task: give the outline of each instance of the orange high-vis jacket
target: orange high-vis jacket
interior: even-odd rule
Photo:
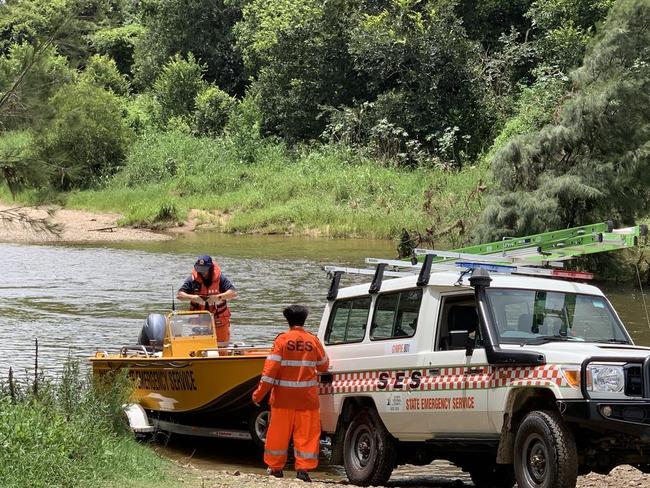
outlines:
[[[266,359],[259,385],[252,398],[256,403],[260,403],[271,389],[270,405],[277,408],[298,409],[319,409],[319,390],[317,372],[326,372],[329,367],[329,360],[321,343],[317,337],[300,327],[293,327],[292,329],[277,336],[275,340],[270,354]]]

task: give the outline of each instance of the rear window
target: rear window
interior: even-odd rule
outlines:
[[[408,290],[395,293],[388,293],[379,295],[376,301],[374,315],[371,323],[370,336],[371,340],[381,340],[407,337],[411,337],[415,334],[422,296],[422,288]]]
[[[371,296],[366,296],[353,299],[339,300],[334,303],[325,337],[325,343],[328,345],[361,342],[365,336],[366,325],[368,318],[371,301]]]

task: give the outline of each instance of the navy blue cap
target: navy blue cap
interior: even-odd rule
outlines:
[[[209,255],[204,255],[198,257],[194,265],[194,269],[199,273],[204,274],[208,272],[212,267],[212,259]]]

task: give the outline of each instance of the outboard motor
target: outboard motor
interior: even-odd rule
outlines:
[[[163,342],[165,334],[166,322],[166,316],[162,314],[149,314],[146,319],[138,338],[138,345],[151,346],[157,349],[162,349]]]

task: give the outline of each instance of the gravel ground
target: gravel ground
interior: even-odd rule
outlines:
[[[436,461],[431,465],[423,467],[402,466],[395,470],[386,486],[397,488],[403,487],[414,488],[457,488],[473,486],[467,474],[445,462]],[[197,473],[198,481],[182,480],[184,486],[192,486],[210,488],[235,487],[260,488],[271,486],[292,486],[297,487],[304,486],[303,482],[295,479],[295,471],[285,471],[285,478],[279,479],[258,474],[235,471],[207,471],[201,470]],[[622,466],[614,469],[608,476],[592,474],[578,478],[577,488],[607,488],[650,487],[650,475],[641,472],[629,466]],[[313,480],[310,486],[314,488],[330,488],[334,486],[349,485],[343,477],[330,475],[326,473],[317,472],[311,475]]]

